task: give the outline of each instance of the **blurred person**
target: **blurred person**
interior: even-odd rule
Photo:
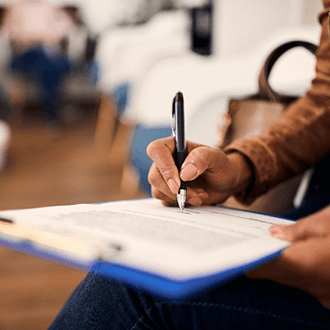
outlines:
[[[9,5],[6,9],[3,24],[3,30],[11,44],[12,52],[12,60],[10,66],[14,73],[22,74],[28,78],[37,82],[41,87],[44,100],[43,107],[43,111],[47,121],[47,125],[51,128],[57,128],[60,122],[59,109],[60,107],[58,95],[59,85],[63,76],[71,70],[72,66],[68,58],[63,52],[60,46],[60,42],[75,28],[72,18],[64,11],[45,1],[39,0],[21,0]]]
[[[292,243],[279,258],[239,278],[183,301],[163,300],[113,281],[91,272],[75,291],[51,326],[50,330],[61,329],[216,329],[291,329],[330,329],[330,185],[324,189],[316,189],[310,196],[313,200],[306,200],[307,206],[299,216],[300,220],[289,226],[274,225],[269,229],[274,236]],[[330,152],[330,45],[328,19],[330,8],[330,0],[323,0],[324,8],[319,17],[322,29],[316,64],[316,76],[306,94],[290,106],[286,113],[261,136],[232,142],[225,150],[187,142],[187,157],[179,174],[173,159],[175,144],[173,136],[152,142],[148,147],[147,152],[154,162],[149,173],[153,196],[161,201],[166,206],[176,205],[176,196],[181,179],[188,182],[187,199],[188,204],[198,206],[224,202],[231,194],[244,203],[251,203],[255,198],[274,186],[316,164],[327,162]],[[319,184],[330,183],[321,176]],[[323,201],[314,208],[315,198]],[[325,166],[327,179],[330,166]]]

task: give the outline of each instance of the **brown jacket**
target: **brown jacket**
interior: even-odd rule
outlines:
[[[316,77],[312,80],[312,85],[305,95],[292,104],[286,113],[261,136],[234,142],[225,149],[229,151],[239,151],[251,160],[255,170],[255,179],[253,187],[249,192],[236,197],[243,202],[250,203],[258,196],[267,191],[272,187],[290,177],[302,172],[307,168],[315,164],[330,153],[330,30],[330,0],[323,0],[324,10],[320,13],[319,18],[322,28],[319,47],[317,52],[316,71]]]

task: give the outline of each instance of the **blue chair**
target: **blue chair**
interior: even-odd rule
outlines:
[[[148,173],[153,161],[147,156],[146,149],[148,144],[157,139],[167,137],[172,135],[171,127],[149,127],[140,125],[135,128],[133,135],[129,160],[139,174],[139,183],[140,187],[146,194],[151,195],[151,189],[150,185],[148,181]]]

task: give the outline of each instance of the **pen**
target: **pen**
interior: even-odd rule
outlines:
[[[172,109],[172,132],[175,139],[175,151],[174,155],[175,163],[180,173],[181,167],[186,157],[186,152],[185,148],[186,146],[185,140],[184,119],[184,109],[183,94],[179,91],[175,96],[173,100]],[[185,206],[186,198],[187,183],[181,180],[181,184],[179,190],[177,194],[177,201],[180,208],[183,212]]]

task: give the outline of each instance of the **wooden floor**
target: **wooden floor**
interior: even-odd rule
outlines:
[[[0,175],[0,210],[35,207],[86,202],[97,202],[142,197],[139,193],[128,190],[122,191],[120,188],[122,172],[122,159],[115,158],[118,153],[111,152],[106,143],[100,146],[95,145],[94,141],[97,113],[82,116],[81,120],[61,126],[57,139],[46,130],[42,121],[29,118],[19,125],[13,125],[7,165]],[[47,329],[51,322],[74,289],[84,277],[85,273],[32,257],[0,247],[0,330],[32,330]]]

